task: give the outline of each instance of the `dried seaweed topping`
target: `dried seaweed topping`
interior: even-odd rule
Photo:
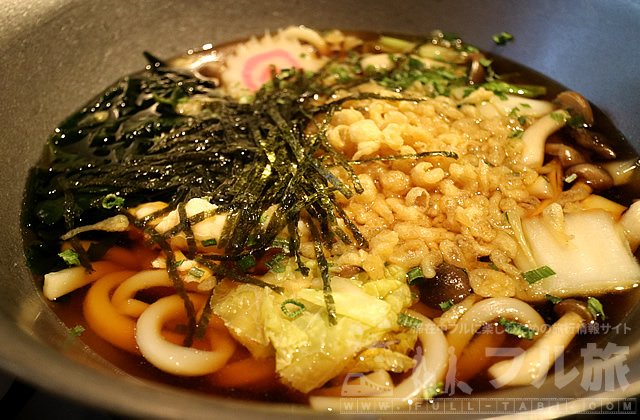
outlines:
[[[149,64],[145,71],[119,80],[62,123],[49,139],[50,161],[33,172],[38,178],[34,201],[38,203],[29,223],[43,242],[57,241],[61,234],[81,225],[104,219],[122,207],[157,200],[168,202],[168,206],[133,222],[148,234],[148,246],[157,246],[166,256],[167,270],[176,290],[184,301],[189,319],[185,345],[202,332],[207,319],[204,314],[196,333],[195,311],[176,268],[175,258],[170,242],[173,237],[183,234],[188,244],[187,257],[212,270],[216,276],[281,291],[280,287],[268,284],[246,273],[241,261],[251,258],[256,262],[271,248],[277,247],[293,257],[303,275],[310,274],[299,253],[300,239],[298,223],[302,220],[311,230],[322,281],[329,322],[334,325],[337,321],[331,289],[328,265],[324,253],[337,240],[368,248],[366,239],[337,202],[336,193],[349,198],[364,191],[351,165],[380,160],[417,159],[429,156],[457,157],[454,153],[442,151],[350,161],[331,146],[326,136],[333,114],[346,102],[373,99],[393,101],[419,100],[365,93],[329,100],[336,91],[373,80],[400,91],[410,82],[421,81],[433,87],[434,95],[466,81],[466,74],[457,67],[429,73],[406,55],[400,55],[393,71],[368,73],[352,57],[331,60],[315,74],[289,69],[272,73],[272,79],[256,92],[252,103],[241,103],[223,95],[215,85],[187,70],[173,67],[145,52]],[[202,241],[201,246],[215,247],[215,254],[200,251],[191,226],[220,214],[226,215],[222,233],[215,243]],[[178,214],[179,224],[161,234],[150,226],[150,222],[175,210]],[[188,216],[185,205],[191,198],[208,197],[216,209]],[[90,257],[73,237],[72,244],[83,266],[90,270]],[[104,196],[118,196],[120,205],[104,208]],[[349,175],[345,183],[330,170],[338,165]],[[187,113],[180,111],[181,104],[196,104],[197,112]],[[261,223],[261,216],[272,208],[268,224]]]

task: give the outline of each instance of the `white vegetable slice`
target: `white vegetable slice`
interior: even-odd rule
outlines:
[[[640,280],[640,267],[631,252],[626,240],[617,228],[610,213],[600,210],[565,214],[565,233],[570,239],[564,243],[558,241],[551,228],[539,217],[521,220],[525,236],[538,267],[546,265],[557,273],[527,286],[525,292],[518,295],[522,300],[533,301],[543,300],[545,294],[561,297],[597,295],[622,290],[636,286]],[[519,255],[515,261],[516,265],[525,272],[529,264]]]
[[[640,243],[640,201],[635,201],[621,217],[620,224],[623,228],[631,250],[634,253]]]

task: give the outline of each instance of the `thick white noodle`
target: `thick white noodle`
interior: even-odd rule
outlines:
[[[120,313],[136,318],[140,316],[144,310],[148,308],[149,304],[133,298],[138,291],[153,287],[164,286],[173,286],[166,270],[145,270],[132,276],[119,285],[113,294],[111,300],[112,304]]]
[[[136,338],[139,348],[145,359],[161,370],[178,376],[202,376],[216,371],[224,366],[235,350],[235,344],[230,335],[212,334],[211,342],[213,351],[206,351],[185,347],[166,341],[162,334],[162,329],[165,322],[184,313],[184,305],[182,300],[177,294],[157,300],[152,304],[141,314],[136,326]]]
[[[490,381],[499,388],[506,385],[525,385],[536,384],[544,379],[557,358],[563,353],[580,329],[583,323],[582,317],[574,312],[568,312],[552,325],[550,329],[531,347],[524,352],[512,359],[499,362],[491,366],[487,371],[494,380]]]
[[[472,306],[459,320],[455,327],[447,333],[447,338],[449,345],[453,346],[455,350],[455,355],[459,357],[463,349],[469,342],[475,333],[485,324],[496,321],[499,317],[518,322],[526,327],[534,330],[540,332],[545,324],[542,318],[535,309],[526,303],[520,300],[512,298],[490,298],[481,301]]]
[[[433,321],[414,311],[408,310],[406,314],[422,321],[418,334],[420,344],[416,349],[419,357],[411,375],[397,386],[393,388],[392,393],[377,394],[379,398],[393,397],[396,402],[398,398],[405,404],[409,405],[413,404],[414,400],[423,397],[422,393],[426,388],[444,380],[448,366],[448,342],[443,332]],[[310,404],[314,409],[326,411],[334,411],[339,409],[341,399],[337,397],[314,396],[310,398]],[[374,372],[366,376],[367,380],[380,384],[384,383],[380,379],[380,372]],[[362,394],[366,396],[376,396],[376,394]],[[397,401],[393,407],[398,406]]]
[[[418,360],[418,364],[414,368],[411,376],[403,381],[394,389],[393,398],[401,398],[411,404],[411,399],[418,398],[422,398],[422,391],[429,386],[435,385],[444,379],[447,371],[449,357],[448,352],[449,344],[443,332],[434,322],[422,315],[414,311],[409,310],[405,312],[410,316],[421,320],[418,337],[421,344],[422,357]]]

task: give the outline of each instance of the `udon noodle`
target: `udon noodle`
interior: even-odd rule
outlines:
[[[121,79],[56,129],[49,142],[50,155],[33,189],[30,227],[40,236],[28,254],[33,270],[45,273],[43,291],[48,300],[64,300],[69,293],[83,293],[83,325],[110,344],[171,375],[204,379],[219,388],[264,389],[283,386],[318,409],[333,406],[338,396],[385,396],[406,402],[469,390],[474,376],[493,380],[494,387],[538,384],[581,331],[607,318],[599,297],[634,288],[640,278],[640,268],[633,254],[640,241],[639,207],[628,199],[620,204],[608,192],[628,182],[634,165],[622,159],[600,133],[589,103],[576,92],[548,93],[543,86],[525,84],[493,70],[490,58],[456,37],[438,32],[422,41],[348,35],[336,30],[321,33],[304,27],[293,27],[244,42],[194,52],[167,63],[150,55],[147,71]],[[490,353],[502,347],[518,348],[516,358]]]

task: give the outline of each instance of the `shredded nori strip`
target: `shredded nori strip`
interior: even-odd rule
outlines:
[[[206,331],[210,321],[211,316],[213,313],[213,308],[212,304],[215,288],[211,288],[207,301],[200,317],[197,323],[195,330],[195,338],[200,339],[204,338]]]
[[[329,325],[337,325],[337,317],[335,308],[335,304],[332,293],[331,288],[328,264],[324,255],[324,251],[320,235],[320,233],[312,219],[307,224],[309,227],[312,234],[315,252],[323,283],[323,294],[328,316]]]
[[[323,293],[331,326],[337,322],[324,248],[329,250],[336,238],[348,244],[354,239],[359,247],[368,248],[367,241],[339,204],[335,194],[349,198],[364,191],[352,166],[367,162],[440,156],[457,158],[454,152],[440,151],[350,161],[330,144],[326,135],[334,113],[347,102],[374,99],[393,101],[419,101],[423,99],[394,97],[370,93],[357,93],[329,102],[332,93],[373,80],[398,89],[410,81],[427,80],[436,89],[447,89],[466,79],[466,73],[454,79],[445,70],[435,72],[432,78],[425,69],[417,69],[408,54],[400,57],[392,71],[367,74],[355,63],[338,58],[330,60],[315,74],[289,69],[278,72],[272,67],[272,79],[256,92],[253,104],[242,103],[221,95],[214,84],[189,70],[176,68],[146,52],[147,70],[119,80],[62,123],[49,139],[51,162],[40,170],[39,188],[34,197],[40,213],[32,217],[31,225],[43,242],[59,240],[60,232],[104,219],[117,211],[102,208],[101,201],[107,194],[118,194],[130,206],[151,201],[169,202],[168,206],[132,222],[150,236],[146,245],[159,247],[167,259],[167,270],[177,292],[184,301],[188,317],[185,345],[190,345],[196,331],[196,314],[175,265],[175,257],[169,241],[177,235],[185,235],[189,249],[186,256],[211,269],[217,277],[269,288],[279,293],[283,290],[237,270],[237,262],[248,254],[258,259],[280,239],[278,235],[286,228],[288,233],[288,254],[294,257],[301,273],[306,276],[310,272],[301,260],[298,224],[302,213],[312,233],[315,251],[323,281]],[[199,252],[191,226],[218,214],[227,214],[221,236],[218,240],[216,254],[205,255]],[[185,203],[195,197],[207,197],[217,208],[187,217]],[[161,234],[149,223],[177,209],[180,223]],[[184,115],[176,109],[184,101],[201,101],[202,111],[196,115]],[[90,260],[76,237],[70,240],[84,267],[90,270]],[[349,184],[342,181],[329,168],[342,167],[349,176]],[[262,215],[276,205],[265,227],[260,222]],[[331,85],[326,82],[344,69],[346,75]],[[197,335],[202,334],[207,320],[204,315],[198,324]],[[347,230],[340,227],[338,218],[342,219]],[[317,106],[319,96],[325,102]]]

